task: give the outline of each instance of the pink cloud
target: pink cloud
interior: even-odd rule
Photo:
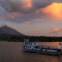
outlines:
[[[23,22],[26,24],[32,24],[32,21],[30,20]]]
[[[50,33],[57,33],[62,31],[62,27],[57,27],[51,26],[49,27],[52,32]]]

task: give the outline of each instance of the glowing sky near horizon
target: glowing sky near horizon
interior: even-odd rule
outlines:
[[[33,35],[38,36],[36,35],[41,36],[62,36],[62,0],[45,0],[47,1],[43,0],[0,0],[0,26],[5,25],[5,24],[15,29],[24,34],[29,35]]]
[[[49,14],[53,17],[58,18],[62,18],[62,3],[57,3],[55,2],[53,3],[45,8],[44,7],[43,12]]]

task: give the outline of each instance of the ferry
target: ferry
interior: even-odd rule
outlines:
[[[24,39],[23,50],[23,51],[28,52],[40,53],[45,54],[49,54],[56,55],[60,55],[61,53],[61,49],[59,48],[54,48],[44,47],[40,47],[36,42],[32,42],[28,40],[30,39]]]

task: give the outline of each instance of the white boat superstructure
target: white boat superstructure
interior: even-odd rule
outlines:
[[[49,48],[45,47],[47,48],[43,47],[40,47],[37,43],[30,41],[28,40],[30,39],[24,39],[24,42],[23,47],[24,51],[33,52],[41,53],[54,54],[60,54],[61,53],[61,49],[55,48],[51,48],[47,47]]]
[[[34,48],[39,46],[37,43],[33,42],[29,42],[29,39],[24,39],[24,46],[23,44],[24,48],[29,49],[35,49],[37,48]]]

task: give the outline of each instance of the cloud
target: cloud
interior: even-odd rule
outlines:
[[[62,3],[57,2],[53,2],[55,3],[52,3],[49,5],[43,8],[38,9],[34,14],[36,15],[34,16],[37,16],[41,18],[41,21],[44,17],[45,22],[47,20],[50,21],[62,21]],[[45,20],[45,19],[46,19],[46,20]]]
[[[33,13],[37,11],[35,10],[39,10],[38,9],[43,7],[49,4],[50,4],[50,2],[46,2],[49,0],[43,1],[45,0],[0,0],[0,19],[13,22],[20,22],[31,21],[38,18],[39,20],[39,17],[34,14],[33,16]],[[28,5],[28,3],[29,3],[29,4]],[[29,5],[30,5],[30,6],[29,7]]]
[[[0,16],[4,16],[8,13],[7,12],[1,5],[0,7]]]
[[[27,24],[32,24],[32,21],[30,20],[28,20],[23,23]]]
[[[24,23],[26,21],[26,22],[31,22],[36,20],[37,21],[38,20],[39,22],[43,22],[44,21],[45,22],[47,20],[50,21],[53,18],[51,17],[52,11],[54,11],[56,8],[58,8],[58,7],[54,7],[55,9],[54,10],[52,10],[52,7],[55,5],[52,2],[56,1],[56,2],[62,2],[58,0],[47,0],[45,1],[45,0],[0,0],[0,6],[1,8],[0,8],[0,14],[1,14],[0,19],[4,19],[8,21],[11,21],[12,22],[22,23],[23,22]],[[55,13],[58,15],[58,13],[57,13],[58,11],[55,11]],[[61,16],[62,14],[61,12],[59,12]],[[48,11],[48,12],[45,12],[45,11]],[[51,10],[48,9],[51,9]],[[61,19],[62,19],[62,16]],[[51,6],[51,8],[50,7]],[[59,6],[60,6],[60,5]],[[52,11],[51,11],[52,10]],[[54,14],[53,15],[54,15]]]
[[[55,2],[46,7],[42,9],[42,12],[49,15],[53,18],[60,19],[62,19],[62,3],[57,3]]]
[[[40,8],[44,7],[48,5],[53,1],[49,0],[45,0],[47,1],[43,0],[0,0],[0,5],[2,5],[6,10],[10,12],[15,11],[21,12],[24,13],[30,13]]]
[[[59,27],[51,26],[49,27],[52,32],[50,33],[54,33],[52,34],[57,33],[58,33],[62,31],[62,27]]]

